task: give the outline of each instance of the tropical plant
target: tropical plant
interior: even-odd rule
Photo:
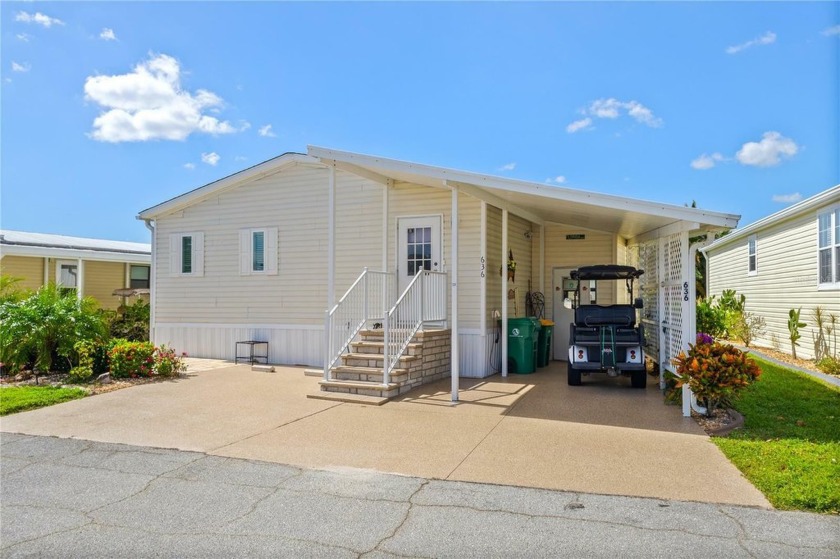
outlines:
[[[19,285],[23,278],[3,275],[0,275],[0,302],[11,300],[20,300],[25,296],[26,292]]]
[[[826,357],[837,359],[837,348],[836,335],[837,317],[833,314],[826,314],[822,307],[818,306],[812,310],[812,315],[816,328],[816,333],[812,333],[814,348],[815,361],[819,362]]]
[[[162,376],[176,376],[181,373],[186,371],[187,366],[183,359],[186,354],[184,353],[179,356],[173,349],[161,344],[161,346],[155,350],[154,361],[155,372]]]
[[[19,369],[30,363],[34,364],[34,372],[50,372],[55,358],[65,360],[69,364],[74,352],[74,345],[77,341],[102,339],[106,334],[105,324],[96,302],[88,297],[81,299],[65,292],[52,283],[39,288],[34,294],[19,301],[9,300],[0,302],[0,361]]]
[[[707,415],[711,416],[716,408],[730,406],[738,391],[755,381],[759,376],[761,371],[757,364],[748,355],[729,344],[715,342],[710,344],[702,343],[691,345],[688,353],[681,352],[674,361],[678,374],[677,387],[687,384],[698,400],[707,409]]]
[[[155,375],[154,358],[155,346],[149,342],[138,342],[122,340],[113,346],[109,352],[109,357],[111,369],[111,376],[115,378],[124,378],[149,377]]]
[[[133,341],[149,341],[150,305],[142,300],[138,299],[135,303],[121,307],[112,317],[109,328],[111,336],[115,338],[121,338]]]
[[[698,300],[696,308],[696,328],[698,332],[704,332],[714,337],[719,337],[725,335],[725,328],[726,314],[716,302],[715,296]]]
[[[742,341],[746,347],[750,347],[751,343],[765,332],[765,322],[764,318],[747,311],[744,311],[736,314],[736,320],[733,327],[733,335]]]
[[[798,341],[801,337],[800,328],[805,328],[807,324],[800,321],[801,307],[798,310],[790,309],[788,322],[789,338],[791,342],[792,356],[796,360],[796,348],[798,345]]]

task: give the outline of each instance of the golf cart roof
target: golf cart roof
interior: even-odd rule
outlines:
[[[636,279],[645,272],[631,266],[613,265],[596,265],[592,266],[585,266],[571,272],[571,278],[575,280],[607,280]]]

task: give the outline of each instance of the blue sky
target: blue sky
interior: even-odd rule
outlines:
[[[289,150],[303,152],[309,144],[682,205],[695,199],[700,207],[743,215],[742,226],[840,182],[838,97],[840,37],[840,3],[416,3],[4,2],[0,6],[1,32],[0,217],[2,228],[148,242],[147,230],[135,217],[140,210]]]

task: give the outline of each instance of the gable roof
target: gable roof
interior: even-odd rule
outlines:
[[[840,201],[840,184],[828,189],[777,212],[756,221],[740,229],[733,231],[729,234],[722,237],[706,247],[699,250],[705,253],[715,250],[754,233],[768,226],[793,218],[827,204]]]
[[[93,259],[118,260],[137,262],[151,262],[151,244],[78,237],[52,234],[36,233],[7,230],[0,230],[0,251],[6,254],[37,256],[51,256],[72,258],[81,257],[89,257]]]
[[[308,146],[307,154],[287,153],[199,188],[140,212],[138,219],[151,219],[183,209],[202,200],[248,181],[274,173],[291,164],[328,165],[383,183],[408,183],[440,188],[456,187],[493,205],[505,208],[536,223],[561,223],[584,228],[612,232],[630,238],[658,229],[674,225],[682,225],[690,229],[731,228],[736,226],[740,216],[730,214],[586,191],[409,162],[313,146]]]

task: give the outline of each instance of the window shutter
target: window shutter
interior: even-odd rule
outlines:
[[[240,271],[240,275],[250,275],[251,271],[251,261],[250,238],[250,229],[241,229],[239,232],[239,249]]]
[[[181,236],[176,234],[170,235],[169,252],[169,274],[171,278],[180,275],[180,266]]]
[[[193,271],[193,276],[204,277],[204,234],[199,232],[200,233],[193,233],[193,261],[192,265]]]
[[[265,229],[265,248],[265,270],[267,274],[274,275],[278,274],[278,228],[274,227]]]

